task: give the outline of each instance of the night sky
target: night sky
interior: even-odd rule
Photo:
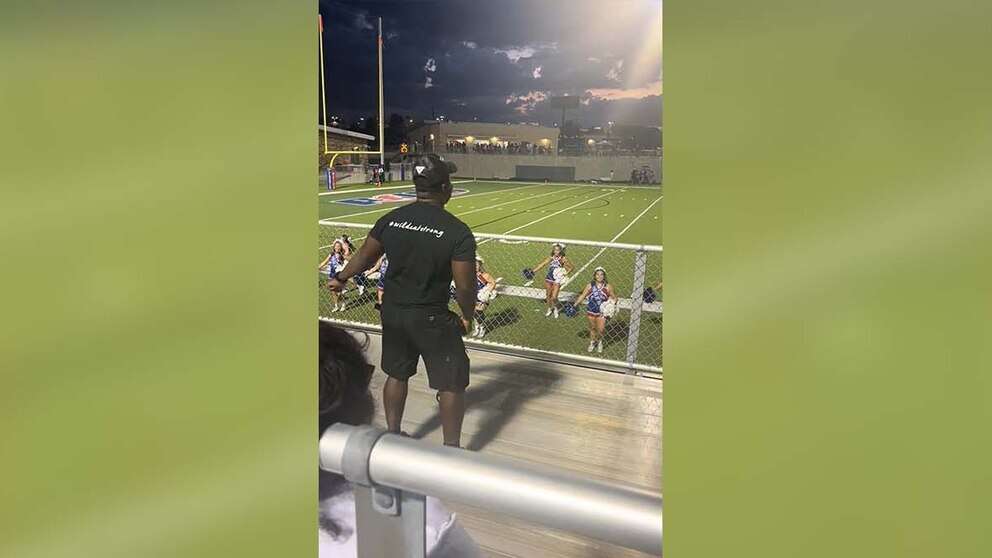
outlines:
[[[318,5],[325,24],[324,45],[328,114],[343,116],[347,121],[376,112],[376,17],[383,17],[385,112],[421,118],[444,115],[448,120],[498,122],[537,122],[548,125],[558,121],[561,113],[549,107],[548,97],[564,94],[581,96],[581,106],[566,116],[584,126],[604,125],[608,121],[626,124],[660,125],[662,103],[661,0],[449,0],[361,1],[321,0]]]

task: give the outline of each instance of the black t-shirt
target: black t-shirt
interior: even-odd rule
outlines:
[[[469,227],[450,213],[438,206],[422,202],[415,202],[392,211],[378,220],[368,235],[382,243],[389,261],[389,266],[384,285],[383,305],[435,307],[448,307],[450,284],[452,280],[451,261],[474,261],[476,253],[476,243]]]

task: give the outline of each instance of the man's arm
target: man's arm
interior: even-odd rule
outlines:
[[[382,244],[372,236],[368,236],[365,240],[358,252],[358,254],[351,259],[342,271],[332,278],[330,285],[331,289],[344,287],[345,282],[355,275],[371,266],[384,252]]]
[[[365,274],[368,275],[377,271],[381,268],[382,262],[382,258],[380,257],[372,267],[365,271]]]
[[[471,326],[472,318],[474,314],[477,294],[475,280],[475,273],[476,263],[473,261],[466,261],[452,260],[451,264],[452,268],[452,274],[455,284],[456,294],[456,300],[461,311],[463,324],[465,324],[466,330]]]
[[[550,257],[546,258],[540,263],[535,267],[534,267],[532,271],[536,272],[535,273],[539,271],[546,265],[550,262]]]

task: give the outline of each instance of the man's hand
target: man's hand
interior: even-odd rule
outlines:
[[[472,330],[472,321],[471,317],[474,316],[477,298],[475,277],[476,261],[466,261],[452,260],[452,274],[455,285],[455,299],[458,304],[461,313],[463,325],[466,329],[466,334]]]
[[[460,319],[463,329],[463,335],[467,335],[472,329],[472,320],[468,319],[468,320],[463,317]]]
[[[329,280],[328,286],[332,291],[337,292],[341,292],[345,286],[345,282],[340,281],[338,278],[334,277]]]

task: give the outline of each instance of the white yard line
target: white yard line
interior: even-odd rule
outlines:
[[[399,205],[389,205],[389,206],[373,210],[337,216],[333,216],[328,218],[322,219],[318,222],[329,221],[336,221],[351,217],[364,215],[394,210]],[[503,192],[483,192],[454,197],[451,198],[456,202],[475,196],[486,195],[496,195]],[[521,190],[534,187],[535,186],[525,186],[527,187],[514,188],[513,191]]]
[[[497,204],[492,206],[488,206],[460,213],[454,213],[455,216],[462,216],[492,209],[498,207],[541,197],[557,194],[571,190],[576,188],[570,188],[561,190],[534,195]]]
[[[456,216],[461,216],[475,213],[481,211],[488,210],[493,208],[520,202],[550,195],[565,192],[575,188],[571,188],[563,190],[534,195],[501,203],[493,206],[489,206],[473,210],[460,213],[452,213]],[[367,237],[363,236],[362,237],[354,238],[355,241],[360,241]],[[330,247],[330,245],[318,247],[321,249]]]
[[[644,215],[656,204],[662,199],[660,197],[649,205],[622,230],[609,241],[610,243],[614,242],[628,230]],[[590,260],[577,271],[572,274],[567,280],[563,282],[562,287],[566,286],[569,283],[576,277],[577,277],[601,255],[609,247],[604,247],[598,251]]]
[[[608,192],[592,198],[586,199],[578,203],[543,217],[537,219],[526,224],[511,229],[499,234],[509,234],[530,226],[570,210],[592,201],[624,191],[625,190],[619,190]],[[492,239],[486,239],[478,243],[480,245],[486,243]]]
[[[476,181],[491,184],[537,184],[549,186],[575,186],[591,188],[606,188],[623,189],[646,190],[661,190],[660,186],[656,185],[636,185],[619,183],[615,184],[609,183],[598,184],[588,183],[559,183],[527,182],[499,180],[495,180],[483,178],[476,178]]]

